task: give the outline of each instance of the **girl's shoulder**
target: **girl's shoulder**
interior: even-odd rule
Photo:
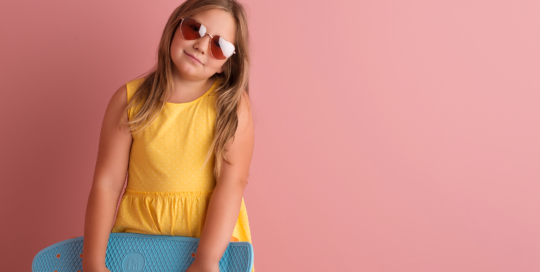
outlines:
[[[147,78],[142,77],[141,78],[137,78],[126,82],[126,86],[129,88],[135,89],[139,87],[145,80]]]
[[[138,88],[144,81],[147,78],[142,77],[141,78],[137,78],[126,82],[127,94],[128,102],[134,94]]]
[[[127,82],[128,83],[140,83],[145,82],[143,81],[147,78],[144,77],[140,77],[142,78],[136,78],[132,80]]]

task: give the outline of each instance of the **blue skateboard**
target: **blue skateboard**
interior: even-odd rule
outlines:
[[[200,238],[176,236],[154,235],[131,233],[111,233],[107,244],[105,265],[112,272],[185,272],[195,259],[195,255]],[[83,243],[85,238],[81,236],[56,243],[42,250],[34,257],[32,265],[32,272],[82,272]],[[253,266],[254,254],[252,244],[248,242],[230,242],[219,263],[220,272],[250,272]]]

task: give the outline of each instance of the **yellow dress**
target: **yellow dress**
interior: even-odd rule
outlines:
[[[154,122],[142,132],[138,134],[132,134],[133,138],[128,168],[128,182],[118,210],[112,233],[121,232],[160,235],[180,236],[200,238],[203,230],[207,208],[216,182],[213,172],[214,162],[213,155],[202,169],[206,154],[212,142],[216,122],[215,97],[214,90],[221,84],[221,80],[216,80],[207,92],[195,100],[184,103],[174,103],[166,102],[162,111]],[[252,241],[246,208],[242,197],[240,212],[230,241]],[[126,83],[127,87],[127,96],[128,102],[145,78],[139,78]],[[129,120],[135,115],[131,109],[128,113]],[[152,133],[147,130],[152,128]]]

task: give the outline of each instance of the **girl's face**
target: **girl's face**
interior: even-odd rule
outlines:
[[[173,72],[178,76],[185,79],[196,80],[200,80],[207,79],[216,73],[220,73],[223,71],[222,67],[227,59],[220,60],[213,57],[210,51],[210,36],[206,35],[204,37],[194,40],[188,40],[184,39],[180,31],[180,27],[178,27],[175,32],[172,40],[170,52],[172,60],[174,64],[173,68]],[[235,40],[236,28],[236,24],[232,15],[225,11],[218,9],[210,9],[188,17],[195,19],[206,27],[207,33],[213,36],[218,35],[231,42],[236,46]],[[199,62],[190,58],[187,54],[194,56]]]

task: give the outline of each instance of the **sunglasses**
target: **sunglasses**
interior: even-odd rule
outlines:
[[[211,37],[211,45],[210,50],[213,57],[220,60],[225,59],[235,54],[235,46],[230,42],[226,40],[218,35],[213,36],[207,33],[206,32],[206,27],[202,24],[195,20],[189,17],[184,17],[186,18],[181,18],[180,29],[181,34],[185,40],[195,40],[203,37],[207,35]]]

